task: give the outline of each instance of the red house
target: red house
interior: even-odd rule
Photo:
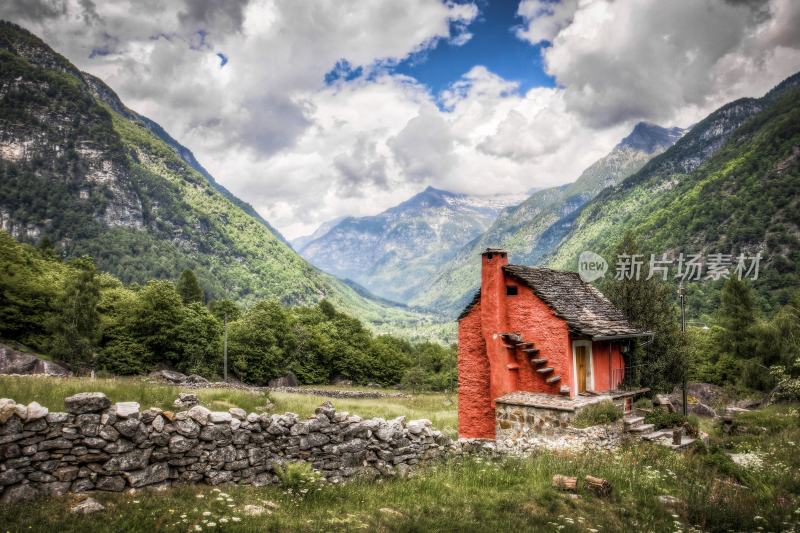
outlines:
[[[469,438],[495,438],[495,401],[509,393],[528,392],[545,401],[566,404],[584,400],[583,396],[614,391],[622,383],[625,364],[622,348],[633,338],[650,335],[631,325],[614,305],[593,286],[581,280],[577,273],[508,264],[507,252],[488,248],[482,255],[482,277],[480,290],[458,318],[459,436]]]

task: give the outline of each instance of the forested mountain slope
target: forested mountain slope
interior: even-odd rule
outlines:
[[[800,257],[800,74],[795,74],[760,99],[741,99],[724,106],[699,123],[675,145],[618,186],[604,191],[582,209],[547,264],[558,268],[575,269],[578,254],[587,249],[606,255],[607,260],[625,232],[633,232],[645,253],[683,253],[763,254],[759,279],[753,283],[766,309],[785,302],[792,287],[799,286]],[[717,284],[697,284],[690,289],[690,302],[696,312],[711,311],[717,300]]]
[[[48,238],[65,258],[90,254],[98,266],[127,282],[142,282],[154,278],[176,279],[182,270],[189,267],[197,273],[211,298],[229,297],[245,304],[270,297],[286,304],[306,304],[327,297],[338,307],[376,324],[420,320],[418,315],[364,298],[345,284],[309,265],[249,206],[215,183],[189,152],[153,122],[128,110],[104,83],[80,71],[36,37],[12,23],[0,24],[0,226],[21,241],[36,242]]]

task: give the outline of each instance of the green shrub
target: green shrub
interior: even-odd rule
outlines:
[[[657,408],[645,415],[645,423],[654,425],[656,429],[680,426],[687,422],[687,417],[678,412],[670,412],[664,409]]]
[[[323,481],[322,475],[308,463],[304,462],[291,462],[281,465],[275,464],[274,469],[283,486],[295,493],[301,494],[305,494],[324,482]]]
[[[647,398],[638,398],[634,404],[634,407],[642,409],[649,409],[653,408],[653,403],[651,399]]]
[[[605,400],[595,404],[592,404],[582,409],[575,417],[572,422],[573,426],[581,428],[610,423],[620,419],[623,413],[619,407],[609,400]]]

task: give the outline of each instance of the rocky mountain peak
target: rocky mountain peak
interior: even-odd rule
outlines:
[[[631,133],[620,142],[618,146],[624,146],[650,154],[656,151],[665,149],[671,146],[685,133],[684,129],[677,127],[667,128],[645,121],[637,123]]]

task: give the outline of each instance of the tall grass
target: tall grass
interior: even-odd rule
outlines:
[[[225,497],[208,486],[176,487],[163,492],[139,491],[134,494],[94,494],[108,510],[88,517],[68,513],[74,497],[51,498],[34,504],[0,506],[0,529],[11,531],[188,531],[196,525],[208,531],[677,531],[692,527],[706,531],[788,531],[800,529],[800,416],[797,406],[776,406],[737,416],[737,433],[729,437],[713,426],[710,444],[682,454],[648,443],[629,444],[614,452],[559,453],[544,451],[527,458],[456,458],[420,469],[409,479],[355,481],[344,486],[327,485],[299,494],[292,486],[272,487],[224,486]],[[115,400],[132,399],[144,404],[171,402],[179,388],[149,385],[133,380],[57,380],[37,378],[0,378],[0,395],[24,401],[36,400],[59,409],[63,396],[83,390],[102,390]],[[370,400],[333,400],[336,407],[366,416],[420,416],[455,426],[455,405],[442,395],[422,395],[411,398]],[[257,406],[265,397],[239,391],[199,390],[205,402]],[[273,394],[276,409],[308,414],[325,398],[288,394]],[[579,477],[578,497],[573,498],[550,487],[554,473]],[[581,484],[586,474],[608,479],[614,489],[609,497],[597,497]],[[750,454],[759,459],[756,466],[736,465],[729,454]],[[258,505],[265,509],[261,516],[247,516],[244,505]],[[676,503],[663,503],[659,498],[668,494]]]

